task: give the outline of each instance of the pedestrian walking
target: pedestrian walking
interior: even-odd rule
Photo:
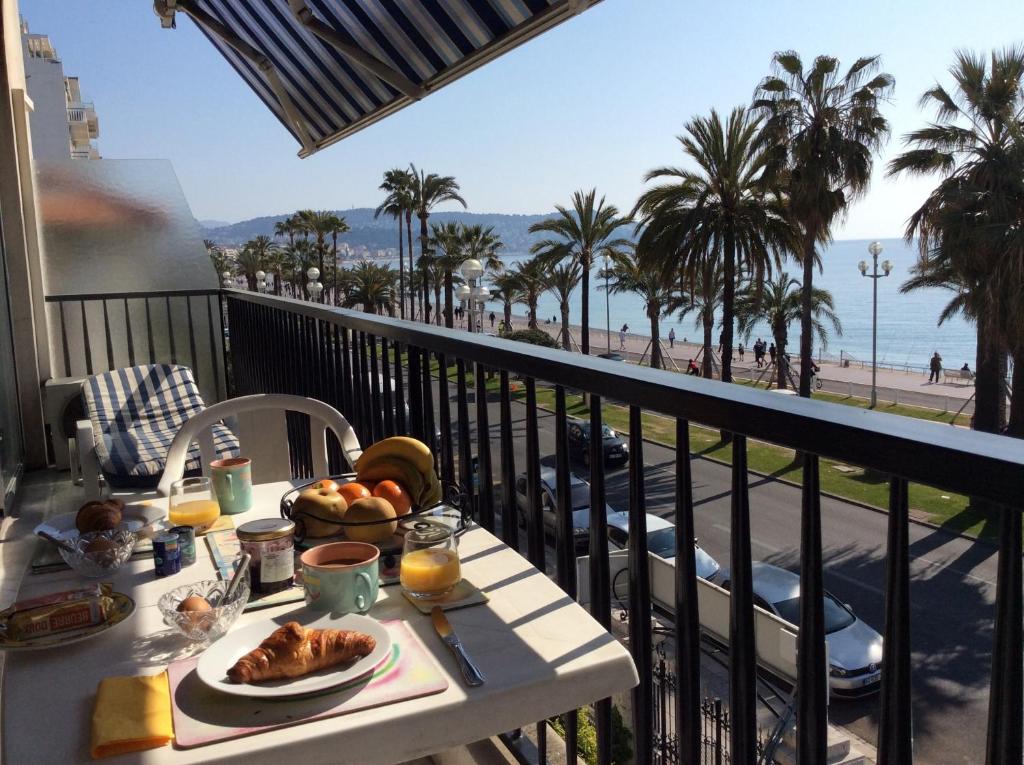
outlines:
[[[496,316],[494,312],[493,311],[489,314],[490,324],[491,328],[493,329],[495,324]]]
[[[619,340],[620,344],[618,350],[624,350],[626,342],[626,338],[628,330],[628,324],[624,324],[619,332]]]
[[[768,347],[768,353],[770,357],[770,365],[774,366],[776,362],[776,355],[777,351],[774,342]]]
[[[723,350],[724,338],[724,331],[719,335],[717,351],[721,356]]]
[[[670,349],[674,347],[674,343],[676,336],[674,330],[674,328],[670,328],[668,336],[669,341],[670,345]]]
[[[763,366],[765,353],[765,345],[762,339],[758,338],[754,345],[755,361],[757,367],[760,368]]]
[[[699,367],[695,363],[691,357],[688,362],[687,375],[699,376],[700,372]]]
[[[739,360],[742,362],[744,359],[744,351],[745,351],[743,343],[739,343],[738,346],[738,352]]]
[[[929,383],[933,382],[937,384],[939,381],[939,377],[942,370],[942,358],[936,350],[930,360],[930,368]]]

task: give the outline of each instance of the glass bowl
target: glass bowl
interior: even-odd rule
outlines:
[[[62,547],[57,547],[63,559],[74,571],[90,578],[99,578],[107,576],[120,568],[131,556],[136,540],[136,533],[123,528],[111,530],[82,533],[74,538],[66,538],[65,541],[73,547],[73,551],[69,551]]]
[[[219,603],[227,588],[229,582],[222,580],[206,580],[180,586],[165,593],[158,601],[158,607],[166,624],[175,628],[191,642],[213,642],[224,635],[242,612],[248,600],[250,592],[250,580],[247,572],[229,601],[223,604]],[[187,598],[197,596],[215,605],[208,611],[178,611],[178,606]]]

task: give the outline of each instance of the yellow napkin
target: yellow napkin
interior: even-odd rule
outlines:
[[[93,713],[91,753],[93,759],[163,746],[173,739],[169,683],[167,672],[150,676],[112,677],[102,680],[98,687]]]

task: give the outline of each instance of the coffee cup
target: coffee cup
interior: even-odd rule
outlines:
[[[354,613],[366,613],[376,601],[379,588],[378,562],[380,551],[375,545],[359,542],[339,542],[321,545],[308,550],[301,555],[306,606],[312,610],[339,614]]]
[[[212,481],[217,500],[222,514],[236,514],[246,512],[252,508],[252,490],[251,459],[239,457],[214,460],[210,464]]]

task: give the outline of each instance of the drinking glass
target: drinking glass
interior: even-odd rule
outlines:
[[[420,599],[438,599],[451,592],[461,580],[461,569],[457,547],[457,540],[452,529],[443,524],[430,522],[419,522],[406,533],[400,571],[400,581],[404,591],[412,597]]]
[[[210,479],[206,477],[191,477],[174,481],[171,485],[169,501],[169,521],[172,526],[192,526],[196,534],[204,533],[220,518],[220,509]]]

